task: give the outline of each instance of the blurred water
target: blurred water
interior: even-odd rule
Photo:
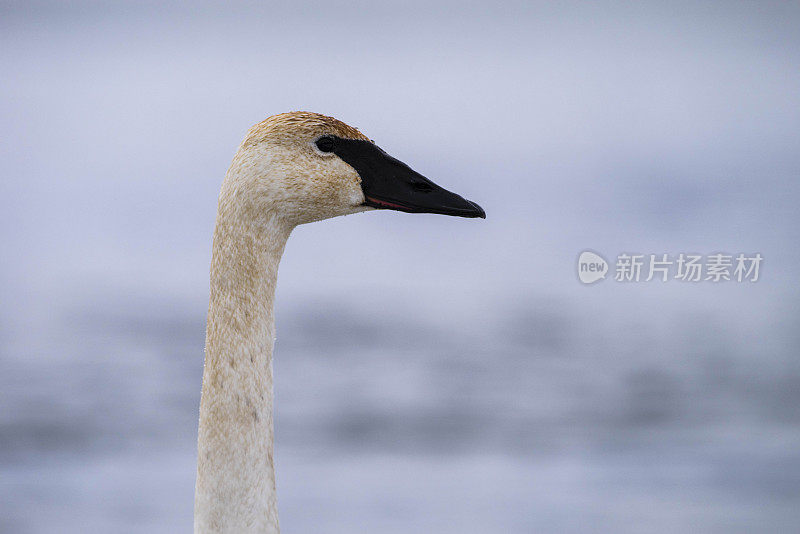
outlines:
[[[486,207],[486,222],[388,213],[356,215],[296,229],[281,265],[275,362],[278,492],[283,531],[478,532],[794,532],[800,519],[800,338],[797,327],[800,78],[797,5],[689,3],[614,5],[430,3],[398,5],[308,3],[188,7],[156,4],[4,3],[0,15],[0,123],[5,134],[0,142],[0,239],[0,532],[177,532],[190,530],[210,242],[219,182],[246,127],[270,114],[297,108],[326,112],[352,123],[424,174]],[[604,253],[761,252],[766,261],[757,284],[578,284],[573,262],[586,247]]]
[[[497,530],[616,531],[732,531],[791,530],[798,522],[800,382],[793,345],[790,353],[761,354],[727,344],[725,332],[708,317],[671,325],[688,339],[678,341],[642,330],[629,336],[609,337],[612,325],[592,322],[579,314],[535,304],[528,310],[490,310],[505,317],[510,328],[440,330],[409,315],[358,314],[328,303],[310,302],[284,315],[275,361],[277,404],[277,454],[284,529],[313,532],[322,523],[334,531],[373,529],[399,531],[409,526],[436,532]],[[89,531],[104,530],[157,531],[186,530],[191,518],[196,418],[201,368],[203,317],[160,302],[162,310],[106,310],[100,317],[75,310],[59,358],[24,357],[4,360],[3,394],[2,443],[4,526],[9,531]]]

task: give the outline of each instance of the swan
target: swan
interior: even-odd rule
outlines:
[[[227,172],[221,188],[213,237],[204,367],[199,418],[194,527],[195,533],[279,533],[273,456],[273,382],[272,355],[275,340],[273,306],[279,261],[292,229],[298,225],[343,215],[378,209],[486,218],[480,206],[440,187],[385,152],[355,128],[331,117],[309,112],[292,112],[272,116],[249,129]]]

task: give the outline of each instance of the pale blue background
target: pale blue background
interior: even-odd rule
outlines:
[[[796,532],[800,517],[800,340],[798,331],[800,112],[800,7],[792,2],[496,3],[430,2],[347,2],[211,4],[7,2],[0,7],[0,246],[0,532],[188,532],[191,527],[197,406],[199,399],[211,236],[220,181],[246,128],[270,114],[297,109],[325,112],[352,124],[431,179],[483,205],[486,221],[393,213],[369,213],[302,227],[293,234],[280,270],[276,363],[278,503],[284,533],[769,532]],[[621,284],[608,280],[587,288],[577,281],[575,259],[586,248],[603,253],[760,252],[765,258],[758,284]]]

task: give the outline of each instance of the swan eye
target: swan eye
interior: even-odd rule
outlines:
[[[335,144],[333,137],[329,136],[322,136],[316,141],[316,145],[319,150],[323,152],[332,152],[334,148]]]

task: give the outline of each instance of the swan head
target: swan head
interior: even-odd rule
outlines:
[[[476,204],[439,186],[382,150],[358,130],[334,118],[310,112],[292,112],[272,116],[252,127],[241,144],[222,189],[243,199],[245,204],[259,213],[261,219],[267,212],[292,225],[296,225],[348,214],[377,209],[389,209],[413,213],[434,213],[465,217],[485,217],[484,211]]]

